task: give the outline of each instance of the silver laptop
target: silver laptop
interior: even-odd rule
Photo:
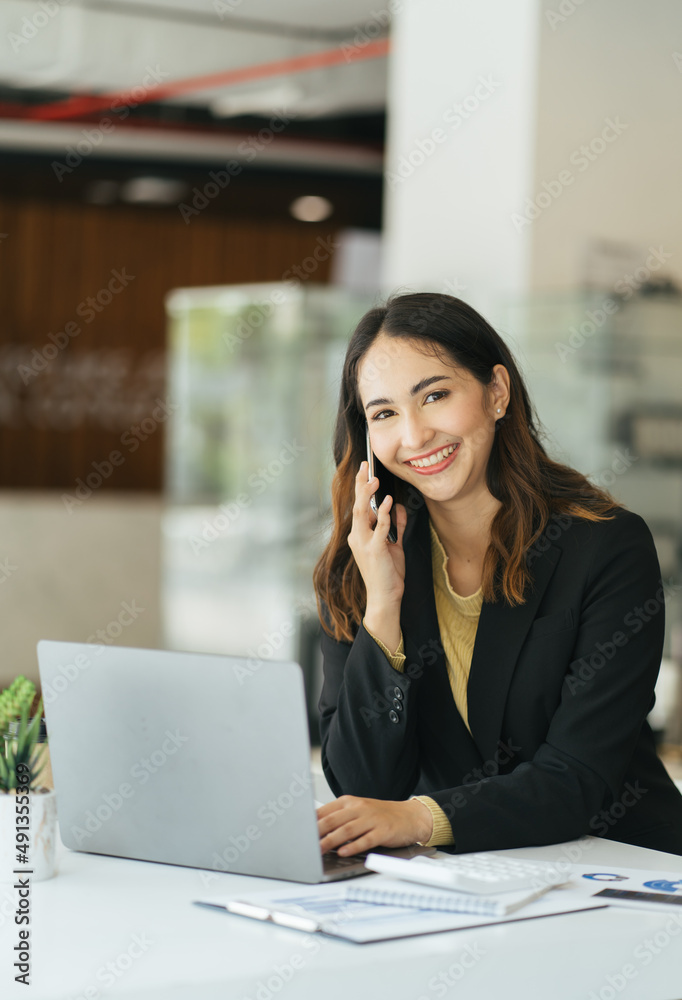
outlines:
[[[361,856],[320,855],[302,672],[298,664],[227,656],[41,640],[37,647],[61,838],[67,847],[80,851],[314,884],[368,873]],[[384,852],[402,857],[434,852],[415,847]]]

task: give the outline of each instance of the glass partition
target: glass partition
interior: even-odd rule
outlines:
[[[646,520],[655,540],[665,587],[666,642],[658,697],[673,707],[666,724],[669,741],[682,743],[682,424],[682,297],[672,289],[635,294],[629,288],[623,296],[601,293],[534,296],[501,305],[497,328],[514,350],[525,374],[530,392],[547,435],[547,449],[553,457],[573,465]]]
[[[168,432],[167,505],[164,526],[164,617],[168,647],[243,654],[262,659],[297,659],[305,669],[312,717],[319,687],[318,623],[311,581],[313,566],[326,540],[332,472],[331,440],[343,356],[355,323],[372,303],[332,287],[283,283],[179,290],[169,295],[170,399],[174,409]],[[628,300],[593,292],[585,295],[538,296],[500,303],[493,321],[523,368],[552,456],[577,467],[646,519],[654,536],[666,585],[666,658],[680,663],[682,652],[682,300],[673,294],[633,295]]]
[[[169,396],[174,407],[167,438],[167,505],[164,521],[164,611],[166,642],[170,648],[243,654],[262,659],[296,659],[304,665],[313,717],[320,680],[317,668],[318,623],[312,585],[312,569],[325,543],[333,468],[331,441],[343,358],[352,329],[371,303],[330,287],[284,283],[176,290],[167,299],[169,330]]]

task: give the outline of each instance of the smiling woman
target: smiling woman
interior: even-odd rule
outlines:
[[[442,294],[399,295],[363,316],[348,346],[334,441],[333,532],[314,574],[323,631],[324,683],[320,701],[323,768],[337,799],[318,810],[321,849],[346,853],[408,844],[451,845],[460,853],[559,842],[590,834],[682,854],[682,798],[660,762],[647,721],[661,658],[664,624],[660,569],[647,524],[573,469],[553,461],[543,447],[527,390],[509,349],[486,321],[463,301]],[[632,609],[655,601],[657,612],[630,628]],[[379,478],[369,479],[364,454],[367,426]],[[630,805],[622,795],[632,785],[648,789]],[[374,516],[369,502],[380,486],[387,493]],[[398,541],[388,541],[392,506]]]

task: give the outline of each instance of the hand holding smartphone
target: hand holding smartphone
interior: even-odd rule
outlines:
[[[374,457],[370,441],[369,427],[366,423],[366,444],[368,467],[368,481],[374,477]],[[388,534],[388,541],[392,543],[396,543],[398,538],[395,526],[391,523]],[[370,499],[370,505],[376,517],[378,518],[378,508],[375,495],[373,494]]]

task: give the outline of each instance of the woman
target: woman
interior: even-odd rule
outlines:
[[[324,683],[320,700],[323,768],[337,799],[317,810],[322,849],[349,855],[379,846],[442,845],[463,852],[556,843],[591,834],[682,855],[682,797],[659,760],[646,717],[652,706],[664,637],[664,595],[655,548],[647,525],[576,471],[550,460],[540,442],[528,394],[509,350],[485,320],[462,301],[444,294],[399,295],[364,315],[353,335],[345,359],[334,445],[333,533],[314,574],[323,629]],[[367,423],[378,476],[369,483],[364,442]],[[374,518],[369,499],[379,488],[386,495]],[[398,542],[387,541],[392,507]]]

